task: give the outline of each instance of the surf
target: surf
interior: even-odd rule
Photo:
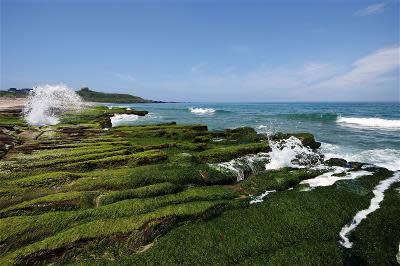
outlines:
[[[371,128],[381,129],[394,130],[400,130],[400,120],[395,120],[379,118],[369,118],[347,117],[341,117],[341,116],[337,118],[336,122],[341,125],[351,127],[372,129]]]
[[[316,153],[310,149],[304,146],[298,138],[292,136],[287,139],[275,142],[270,140],[269,139],[271,150],[269,153],[270,158],[270,162],[265,165],[265,170],[272,170],[279,169],[285,167],[297,168],[301,168],[318,164],[322,161],[321,160],[320,155]]]
[[[189,110],[191,113],[198,115],[213,115],[216,111],[215,109],[211,108],[202,108],[190,107]]]

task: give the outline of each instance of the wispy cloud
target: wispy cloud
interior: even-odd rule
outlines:
[[[136,82],[136,78],[131,75],[127,74],[119,73],[114,73],[114,76],[121,80],[121,81],[128,82]]]
[[[278,66],[262,63],[257,67],[243,71],[240,66],[228,65],[219,69],[207,64],[199,64],[194,66],[195,73],[177,74],[163,80],[150,80],[141,83],[140,88],[147,91],[151,88],[157,88],[154,93],[161,91],[168,94],[170,98],[165,100],[185,100],[243,101],[287,101],[356,100],[392,100],[398,96],[399,75],[395,71],[399,66],[400,45],[379,49],[355,60],[350,65],[337,65],[329,62],[313,61],[306,61],[302,64],[296,65],[282,65]]]
[[[353,63],[350,70],[343,74],[335,76],[333,78],[323,81],[317,85],[318,87],[331,89],[338,88],[349,88],[363,86],[370,86],[380,82],[386,74],[396,69],[400,64],[400,46],[394,46],[380,49],[357,60]]]
[[[387,5],[387,3],[383,2],[382,3],[378,3],[376,4],[370,5],[355,12],[355,15],[358,16],[367,16],[381,13],[382,12],[383,12]]]

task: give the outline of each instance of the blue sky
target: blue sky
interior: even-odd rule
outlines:
[[[95,90],[129,93],[152,99],[182,101],[393,101],[399,101],[399,0],[377,1],[299,1],[148,1],[40,0],[1,0],[1,88],[18,87],[30,87],[42,84],[65,84],[76,89],[86,85]]]

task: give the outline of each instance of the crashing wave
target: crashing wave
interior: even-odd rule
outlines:
[[[192,107],[188,109],[190,110],[190,112],[195,114],[198,115],[211,115],[215,113],[216,111],[215,109],[211,108],[196,108]]]
[[[23,111],[25,119],[28,124],[37,126],[50,125],[54,125],[60,123],[59,116],[66,111],[79,110],[83,107],[83,101],[77,93],[65,85],[44,85],[35,87],[33,89],[30,93]]]
[[[160,117],[153,113],[149,113],[145,116],[140,116],[133,114],[116,114],[110,118],[112,126],[113,127],[115,127],[125,125],[129,125],[137,123],[138,121],[143,122],[150,120],[159,118]]]
[[[358,212],[350,223],[344,226],[340,232],[339,235],[341,239],[340,243],[343,247],[347,248],[351,248],[353,244],[348,238],[351,232],[355,230],[357,226],[361,223],[362,220],[366,219],[368,215],[380,208],[380,204],[384,198],[384,192],[394,183],[400,181],[400,172],[396,172],[394,175],[382,181],[374,188],[373,192],[374,196],[371,200],[368,208]]]
[[[366,118],[346,117],[338,117],[336,121],[339,124],[350,127],[363,128],[374,128],[391,130],[400,130],[400,120],[392,120],[380,118]]]
[[[304,146],[298,138],[292,136],[287,139],[282,140],[276,142],[270,141],[271,152],[269,152],[270,159],[269,163],[265,165],[265,170],[270,170],[279,169],[285,167],[299,168],[316,165],[321,162],[321,156],[310,149]]]
[[[357,150],[346,150],[346,148],[337,145],[326,143],[322,143],[320,150],[324,155],[325,159],[336,158],[342,158],[348,161],[352,161],[363,162],[386,168],[390,170],[395,171],[400,170],[400,150],[390,149],[375,149],[359,151]]]
[[[138,120],[139,116],[134,114],[115,114],[114,116],[110,117],[111,122],[112,126],[113,127],[114,127],[136,121]]]
[[[256,154],[246,155],[232,160],[228,162],[225,162],[216,164],[212,164],[213,167],[219,170],[226,171],[230,172],[236,175],[238,181],[243,180],[250,175],[264,170],[264,166],[267,161],[269,161],[269,153],[258,153]]]

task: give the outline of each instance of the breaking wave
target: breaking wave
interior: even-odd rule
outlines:
[[[336,121],[337,123],[342,125],[345,126],[359,128],[374,128],[390,130],[400,130],[400,120],[392,120],[380,118],[367,118],[345,117],[338,117]]]
[[[115,127],[125,125],[129,125],[134,124],[140,121],[141,122],[150,120],[155,119],[160,117],[153,113],[148,113],[148,114],[144,116],[140,116],[133,114],[116,114],[110,118],[112,126],[113,127]]]
[[[394,183],[400,181],[400,172],[396,172],[393,176],[382,181],[374,188],[373,192],[374,196],[371,200],[368,208],[358,212],[350,223],[344,226],[340,232],[339,235],[341,239],[340,244],[346,248],[352,248],[352,243],[348,238],[351,232],[355,230],[357,226],[361,223],[362,220],[366,219],[368,215],[380,208],[380,204],[384,198],[384,192]]]
[[[315,153],[310,149],[304,146],[298,138],[291,136],[290,138],[276,142],[270,141],[271,151],[269,154],[270,158],[270,162],[264,166],[266,170],[279,169],[285,167],[299,168],[319,164],[321,159],[319,154]]]
[[[59,116],[66,111],[75,110],[80,110],[83,106],[83,102],[80,96],[70,88],[65,85],[59,84],[61,85],[46,85],[34,87],[30,93],[23,111],[25,119],[28,124],[37,126],[50,125],[54,125],[60,123]]]
[[[138,115],[132,114],[115,114],[114,116],[110,117],[111,123],[113,127],[120,126],[118,125],[128,124],[131,122],[137,121],[139,117]]]
[[[241,181],[250,175],[264,170],[265,163],[269,161],[269,153],[259,153],[247,155],[234,159],[230,161],[211,165],[219,170],[231,172],[236,175],[237,181]]]
[[[198,108],[190,107],[189,109],[191,113],[198,115],[211,115],[215,113],[216,111],[215,109],[211,108]]]
[[[336,158],[342,158],[348,161],[354,161],[367,163],[375,165],[386,168],[393,171],[400,170],[400,150],[392,149],[381,149],[361,150],[363,151],[355,150],[350,150],[340,146],[332,144],[326,143],[322,143],[320,150],[325,156],[325,159]]]

